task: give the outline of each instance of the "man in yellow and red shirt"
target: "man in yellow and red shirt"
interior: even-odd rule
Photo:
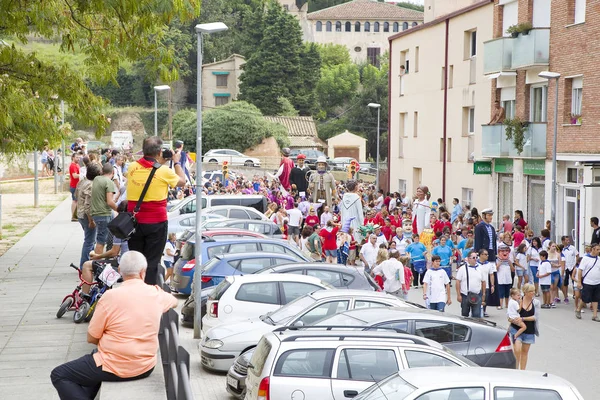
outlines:
[[[148,259],[148,267],[145,282],[153,285],[158,283],[157,277],[158,267],[167,238],[168,226],[166,206],[169,188],[185,186],[185,175],[180,163],[181,153],[177,149],[172,156],[173,170],[164,164],[158,168],[146,193],[139,212],[135,216],[137,223],[136,231],[128,241],[129,249],[141,252]],[[154,136],[145,139],[143,145],[143,158],[129,165],[127,179],[127,189],[128,211],[132,213],[137,204],[154,163],[164,161],[161,156],[163,143],[159,137]]]

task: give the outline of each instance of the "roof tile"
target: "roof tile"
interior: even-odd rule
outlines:
[[[418,11],[398,6],[393,4],[369,0],[354,0],[352,1],[317,11],[308,14],[308,20],[367,20],[412,20],[423,21],[423,12]]]

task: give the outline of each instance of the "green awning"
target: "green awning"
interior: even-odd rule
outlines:
[[[217,97],[229,97],[232,95],[229,93],[214,93],[214,96]]]
[[[228,71],[212,71],[212,74],[215,75],[228,75],[231,73]]]

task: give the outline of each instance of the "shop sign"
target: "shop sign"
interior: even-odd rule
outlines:
[[[513,174],[513,160],[511,159],[495,159],[494,162],[494,172],[499,173]]]
[[[545,160],[541,159],[523,159],[523,173],[526,175],[532,175],[545,176]]]
[[[474,174],[492,175],[492,166],[491,161],[475,161],[474,164]]]

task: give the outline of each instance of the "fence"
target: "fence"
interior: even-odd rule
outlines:
[[[191,388],[190,379],[190,355],[186,349],[179,345],[179,315],[174,309],[170,309],[167,313],[163,314],[160,325],[159,336],[159,344],[165,378],[166,391],[168,400],[194,400]],[[170,292],[169,286],[164,283],[164,273],[161,265],[158,276],[160,285],[166,292]]]

